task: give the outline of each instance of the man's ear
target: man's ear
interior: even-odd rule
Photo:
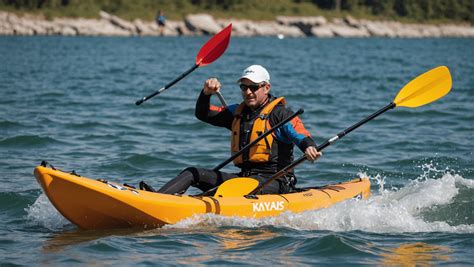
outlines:
[[[269,83],[265,85],[265,90],[267,94],[269,92],[271,88],[271,83],[270,85]]]

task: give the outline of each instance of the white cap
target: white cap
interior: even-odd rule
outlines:
[[[246,78],[250,80],[255,83],[267,82],[268,84],[270,81],[270,76],[268,72],[265,68],[260,65],[251,65],[244,70],[241,77],[239,78],[238,82],[242,81],[241,80],[241,79]]]

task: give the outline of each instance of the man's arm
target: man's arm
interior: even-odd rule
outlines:
[[[235,109],[234,105],[228,107],[228,108],[213,106],[210,105],[210,101],[211,95],[206,95],[202,90],[200,94],[196,103],[195,116],[200,120],[208,123],[215,126],[224,127],[230,130],[232,125],[233,117],[232,109]]]
[[[321,153],[317,151],[315,143],[311,137],[310,133],[306,129],[303,123],[299,117],[296,117],[288,123],[281,127],[275,131],[275,138],[280,141],[286,143],[293,143],[298,146],[301,151],[305,153],[309,160],[313,161],[319,157]],[[283,106],[277,106],[275,110],[270,118],[270,125],[274,125],[292,115],[294,113],[289,109],[288,109]]]

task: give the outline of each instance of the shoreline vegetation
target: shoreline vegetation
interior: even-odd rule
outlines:
[[[319,38],[338,37],[382,37],[405,38],[442,37],[474,37],[474,1],[470,0],[132,0],[0,0],[0,35],[51,35],[84,36],[190,36],[214,34],[227,25],[233,22],[233,36],[249,36],[306,37],[310,36]],[[158,27],[155,19],[160,10],[166,18],[165,27]]]

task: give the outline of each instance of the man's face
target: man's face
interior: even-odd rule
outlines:
[[[253,110],[259,107],[267,101],[267,97],[270,90],[271,84],[263,82],[259,84],[256,84],[248,79],[244,78],[240,80],[240,85],[250,86],[250,88],[246,87],[241,91],[244,102],[249,108]]]

